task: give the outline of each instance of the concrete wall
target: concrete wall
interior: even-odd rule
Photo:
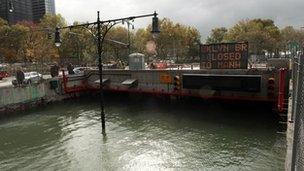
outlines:
[[[259,70],[143,70],[139,71],[121,70],[105,70],[103,73],[103,78],[109,80],[109,84],[103,88],[107,91],[124,91],[132,93],[147,93],[163,95],[171,95],[194,96],[204,98],[238,98],[242,100],[271,101],[271,102],[276,102],[277,94],[273,97],[267,97],[267,85],[269,77],[274,77],[276,81],[275,92],[278,92],[278,70]],[[55,78],[47,80],[40,84],[34,85],[29,85],[22,87],[0,87],[0,113],[12,107],[17,108],[25,104],[27,104],[41,100],[45,103],[49,102],[58,101],[94,89],[99,89],[99,83],[94,82],[99,79],[98,70],[93,70],[91,71],[86,71],[84,76],[71,75],[67,77],[67,87],[72,89],[72,91],[65,91],[62,78]],[[187,73],[196,74],[208,74],[231,75],[256,75],[261,76],[261,91],[259,92],[220,91],[211,91],[207,89],[182,89],[178,92],[174,91],[174,85],[171,83],[162,83],[160,78],[162,74],[170,75],[172,78],[178,74],[182,80],[182,75]],[[128,79],[135,79],[139,82],[137,86],[131,88],[121,83]],[[53,79],[58,81],[58,89],[51,89],[50,83]],[[82,87],[82,89],[77,89],[77,87]]]
[[[8,86],[4,87],[0,87],[0,115],[6,113],[14,112],[24,110],[26,110],[42,103],[46,103],[58,101],[62,100],[66,98],[69,98],[71,96],[68,94],[64,94],[62,87],[62,79],[58,78],[53,78],[55,79],[50,79],[46,80],[42,83],[38,84],[26,85],[20,87]],[[51,89],[50,82],[51,81],[52,81],[54,80],[58,81],[58,88],[54,89]]]
[[[31,85],[24,87],[5,87],[0,89],[0,108],[5,106],[8,105],[13,104],[24,103],[36,100],[42,98],[46,96],[45,89],[45,84],[39,84],[37,85]]]
[[[143,70],[139,71],[121,70],[107,70],[103,71],[103,79],[110,79],[110,84],[105,88],[106,90],[119,91],[128,91],[132,92],[137,91],[144,91],[167,94],[172,93],[174,88],[173,84],[167,84],[161,83],[160,78],[163,74],[169,75],[172,77],[178,75],[182,78],[182,74],[208,74],[231,75],[256,75],[261,76],[261,92],[248,92],[226,91],[210,91],[202,89],[198,90],[188,89],[182,89],[181,93],[185,95],[189,95],[189,92],[192,96],[196,96],[204,98],[213,97],[217,96],[226,98],[238,96],[254,100],[260,99],[267,101],[275,101],[277,96],[278,90],[278,78],[279,74],[278,70],[272,70],[262,69],[254,70]],[[87,84],[95,88],[99,88],[99,85],[93,83],[97,80],[99,80],[98,71],[97,70],[93,71],[88,71],[85,73],[87,76]],[[267,97],[268,91],[268,79],[272,77],[275,78],[275,93],[276,93],[274,97]],[[124,81],[128,79],[138,79],[138,86],[135,88],[129,88],[121,84]]]

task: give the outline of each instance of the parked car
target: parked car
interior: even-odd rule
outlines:
[[[61,77],[63,76],[63,69],[60,69],[58,76]],[[64,73],[66,76],[69,75],[68,71],[66,70],[64,70]]]
[[[84,71],[87,70],[92,69],[89,67],[77,67],[73,69],[74,73],[77,74],[84,74]]]
[[[0,80],[2,80],[4,78],[9,76],[9,75],[7,71],[5,66],[0,65]]]
[[[42,74],[41,74],[37,72],[28,72],[26,73],[25,74],[25,83],[29,84],[34,83],[39,83],[43,78],[42,79]]]
[[[25,73],[24,74],[24,79],[23,83],[26,84],[38,83],[42,81],[43,77],[41,76],[43,75],[37,72],[27,72]],[[17,85],[17,81],[15,78],[12,82],[13,85]]]

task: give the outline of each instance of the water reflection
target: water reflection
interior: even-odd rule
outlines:
[[[206,169],[217,170],[283,170],[285,143],[284,138],[276,133],[276,122],[268,111],[256,109],[246,110],[239,110],[232,108],[226,108],[218,104],[192,104],[172,104],[154,99],[139,99],[132,101],[119,97],[118,99],[112,98],[107,101],[107,129],[107,136],[103,138],[102,134],[98,101],[88,99],[57,104],[31,112],[27,115],[0,121],[0,170],[16,170],[20,169],[33,170],[51,169],[56,170],[111,170],[161,170],[165,169],[200,170]]]

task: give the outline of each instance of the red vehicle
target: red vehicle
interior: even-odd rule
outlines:
[[[4,67],[0,66],[0,80],[2,80],[4,78],[9,76],[8,71],[7,73],[6,67]]]

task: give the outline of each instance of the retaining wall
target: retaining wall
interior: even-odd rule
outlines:
[[[59,78],[54,78],[56,79],[52,79],[44,80],[44,82],[38,84],[24,85],[19,87],[9,86],[4,87],[0,87],[0,115],[9,113],[14,112],[21,112],[28,109],[38,105],[62,100],[69,97],[69,95],[64,94],[63,95],[61,86],[62,82]],[[51,89],[50,82],[51,81],[58,81],[58,88],[54,89]]]

